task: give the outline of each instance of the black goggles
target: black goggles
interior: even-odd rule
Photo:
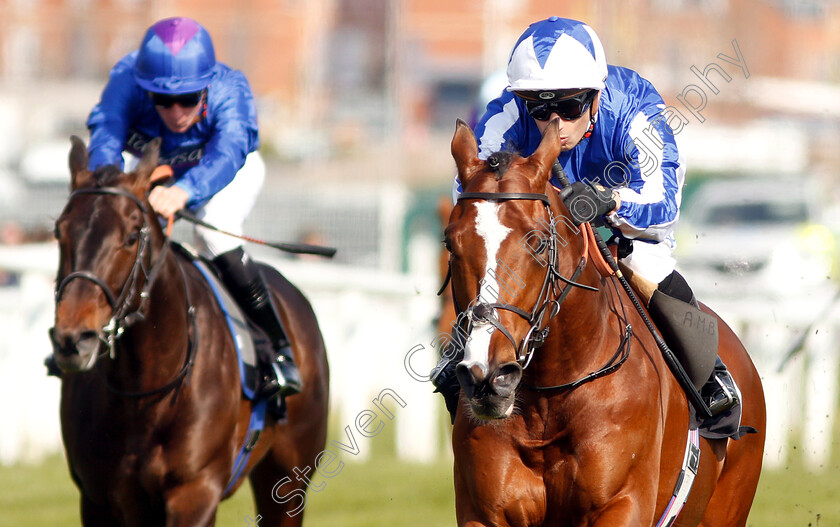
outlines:
[[[578,94],[553,101],[537,100],[532,100],[518,94],[523,100],[527,109],[529,114],[536,120],[544,121],[549,119],[554,112],[562,119],[566,121],[572,121],[580,118],[594,100],[597,90],[588,90]]]
[[[200,101],[205,92],[203,91],[181,94],[173,95],[151,92],[149,94],[155,106],[160,106],[167,109],[176,104],[185,108],[195,107]]]

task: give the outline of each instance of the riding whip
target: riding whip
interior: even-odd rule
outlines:
[[[185,209],[175,212],[177,216],[197,225],[231,236],[242,239],[246,241],[274,248],[283,251],[298,254],[308,254],[322,256],[332,258],[338,250],[334,247],[330,247],[298,243],[290,243],[270,242],[244,235],[240,235],[226,231],[205,222],[199,219],[191,212]]]
[[[306,244],[296,244],[269,242],[248,236],[235,234],[221,229],[199,219],[191,212],[186,209],[183,209],[175,213],[175,216],[182,218],[190,222],[212,230],[250,242],[274,248],[283,251],[298,254],[310,254],[332,258],[338,250],[336,248]],[[174,173],[170,165],[160,165],[155,168],[150,176],[150,180],[152,185],[158,184],[173,176]],[[171,234],[172,225],[174,217],[168,219],[169,223],[167,230],[167,237]]]

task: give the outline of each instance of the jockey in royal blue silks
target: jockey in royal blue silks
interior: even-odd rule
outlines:
[[[205,28],[190,18],[172,18],[158,21],[146,32],[139,49],[126,56],[115,65],[99,102],[92,110],[87,123],[91,133],[89,169],[111,164],[124,166],[123,152],[139,157],[144,145],[155,137],[162,137],[160,164],[170,165],[174,173],[173,180],[152,190],[148,199],[155,211],[166,219],[185,206],[206,223],[235,234],[241,234],[243,223],[253,207],[264,181],[265,166],[257,150],[259,143],[256,111],[253,95],[244,74],[216,61],[212,40]],[[289,395],[301,391],[301,382],[280,317],[258,265],[245,253],[238,239],[198,226],[194,230],[198,250],[204,256],[213,260],[225,283],[248,315],[267,333],[275,348],[275,357],[264,358],[264,381],[260,390],[262,396]]]
[[[576,224],[601,217],[631,252],[621,255],[621,263],[632,272],[652,283],[664,294],[697,305],[693,293],[683,277],[675,269],[673,230],[678,219],[685,165],[663,113],[665,103],[651,83],[630,69],[607,65],[603,48],[597,35],[588,25],[574,20],[553,17],[528,26],[514,46],[507,67],[508,86],[490,103],[475,128],[481,160],[495,152],[508,150],[527,157],[536,150],[550,119],[558,116],[562,148],[558,160],[572,184],[560,194]],[[712,376],[702,390],[714,415],[724,412],[739,403],[740,393],[731,376],[718,357]],[[452,378],[445,373],[456,362],[444,359],[431,374],[439,388]],[[453,191],[456,199],[462,189],[456,177]],[[574,206],[579,203],[597,204],[596,209]],[[560,183],[553,178],[552,183],[560,189]]]

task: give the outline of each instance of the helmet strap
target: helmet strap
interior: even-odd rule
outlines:
[[[589,107],[590,119],[590,124],[587,130],[583,136],[583,139],[588,138],[592,135],[596,121],[595,116],[596,115],[593,111],[594,100],[592,105],[591,103]],[[597,98],[597,93],[596,96]]]
[[[208,88],[204,88],[201,103],[202,105],[202,109],[200,113],[201,119],[206,119],[207,115],[208,105]]]
[[[588,129],[583,136],[583,138],[588,138],[592,135],[594,128],[595,124],[595,120],[593,116],[590,116],[590,124]]]

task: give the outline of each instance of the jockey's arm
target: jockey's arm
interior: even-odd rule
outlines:
[[[614,212],[606,216],[608,223],[619,230],[626,238],[641,238],[660,242],[672,233],[678,219],[681,194],[685,173],[684,161],[679,154],[673,135],[664,130],[665,123],[662,119],[648,119],[640,111],[636,118],[636,122],[628,129],[622,151],[614,157],[625,161],[614,164],[613,170],[606,177],[611,181],[601,182],[606,186],[614,188],[618,206]],[[617,173],[622,180],[615,181]]]
[[[259,142],[253,97],[244,76],[237,74],[242,78],[237,78],[234,82],[222,87],[208,103],[212,112],[213,133],[206,145],[203,155],[199,163],[185,172],[175,185],[188,194],[187,206],[193,206],[206,201],[231,182],[243,165],[248,154],[257,149]]]
[[[111,71],[109,79],[96,106],[92,110],[87,121],[91,136],[89,148],[89,169],[94,170],[99,167],[113,164],[123,168],[123,160],[122,153],[125,147],[129,128],[135,113],[142,105],[142,98],[147,94],[135,83],[132,64],[128,56],[115,65]]]

